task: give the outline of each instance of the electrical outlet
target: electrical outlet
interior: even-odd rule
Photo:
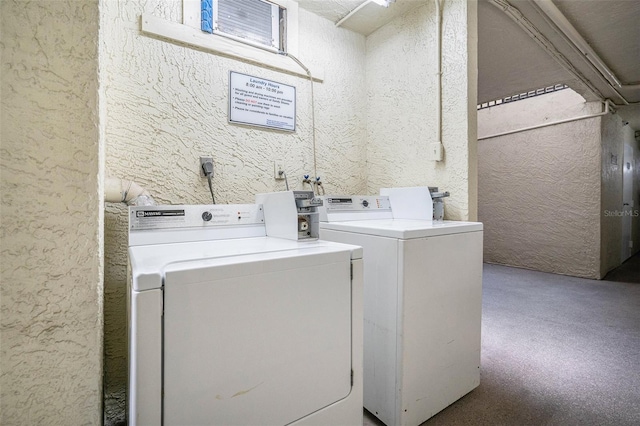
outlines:
[[[209,163],[211,163],[212,175],[213,177],[213,158],[211,157],[200,157],[199,166],[199,173],[201,177],[205,178],[206,176],[204,172],[203,165]]]
[[[274,178],[277,180],[283,180],[285,179],[285,175],[284,162],[281,160],[277,160],[275,161],[274,162]]]

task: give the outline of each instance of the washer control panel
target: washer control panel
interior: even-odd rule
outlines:
[[[390,211],[391,208],[388,196],[327,196],[325,199],[325,203],[327,212],[336,211]]]
[[[264,224],[263,205],[255,204],[239,204],[235,205],[201,205],[151,206],[129,207],[129,231],[142,230],[152,230],[182,228],[201,228],[205,227]]]

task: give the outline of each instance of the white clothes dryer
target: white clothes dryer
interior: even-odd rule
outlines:
[[[130,275],[128,308],[129,322],[129,371],[128,420],[130,425],[362,425],[362,249],[354,246],[322,241],[299,242],[266,236],[263,211],[261,205],[209,205],[205,206],[150,206],[129,208],[129,245]]]
[[[364,407],[387,425],[419,425],[478,386],[480,377],[481,313],[483,231],[482,223],[443,221],[431,222],[431,200],[399,200],[403,217],[428,217],[430,220],[396,219],[388,196],[325,196],[320,211],[320,239],[363,246],[364,253]]]

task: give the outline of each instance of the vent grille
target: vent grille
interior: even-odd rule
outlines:
[[[272,23],[272,5],[260,0],[219,0],[218,5],[218,12],[217,29],[225,33],[244,38],[269,46],[274,46]]]
[[[569,86],[565,84],[557,84],[555,85],[546,87],[535,90],[517,94],[509,96],[477,105],[477,110],[484,109],[500,105],[534,97],[558,91],[563,90],[569,88]]]

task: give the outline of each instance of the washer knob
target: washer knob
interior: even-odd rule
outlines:
[[[210,221],[212,218],[212,214],[208,211],[206,211],[202,213],[202,219],[205,221]]]
[[[362,203],[362,204],[364,207],[368,207],[369,203],[367,200],[363,200]]]

